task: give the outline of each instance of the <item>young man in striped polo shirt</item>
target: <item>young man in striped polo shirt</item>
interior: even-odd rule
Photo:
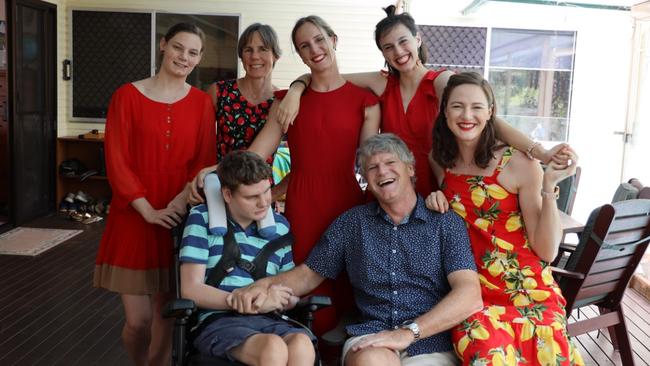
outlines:
[[[201,354],[222,357],[248,364],[260,364],[263,358],[266,364],[281,365],[313,365],[315,356],[311,338],[307,332],[267,313],[292,307],[297,301],[288,287],[278,286],[269,289],[269,297],[256,314],[246,315],[235,312],[226,302],[227,296],[235,289],[247,286],[254,282],[250,273],[237,266],[229,272],[217,287],[206,284],[210,270],[215,267],[221,256],[224,246],[224,237],[211,235],[208,228],[208,214],[206,204],[201,204],[191,209],[186,225],[180,250],[182,296],[194,301],[200,309],[199,319],[216,318],[212,314],[218,313],[217,319],[206,324],[193,344]],[[271,202],[270,179],[272,171],[268,164],[254,153],[243,151],[233,151],[223,158],[217,170],[222,187],[222,194],[227,208],[229,225],[241,253],[241,259],[251,261],[266,244],[275,237],[265,238],[259,234],[256,222],[267,214]],[[294,268],[291,247],[287,246],[278,250],[270,256],[267,268],[267,275],[273,275]],[[289,224],[283,216],[275,213],[276,237],[286,234],[289,230]]]

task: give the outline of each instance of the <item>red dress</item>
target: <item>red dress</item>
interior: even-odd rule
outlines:
[[[169,270],[173,262],[170,231],[161,226],[148,224],[130,204],[135,199],[145,197],[155,209],[164,208],[203,167],[216,164],[214,109],[210,97],[199,89],[193,87],[185,97],[172,104],[157,102],[145,97],[133,84],[128,83],[119,88],[112,97],[107,116],[105,147],[108,178],[112,189],[111,209],[97,255],[94,279],[94,285],[118,292],[139,295],[170,291]]]
[[[408,106],[405,114],[404,110],[398,77],[389,73],[385,92],[380,96],[382,120],[381,128],[382,132],[394,133],[402,139],[413,153],[415,158],[416,192],[425,197],[438,188],[428,160],[428,155],[432,147],[432,130],[439,111],[439,98],[436,93],[433,83],[437,76],[445,70],[434,71],[430,70],[425,74]]]
[[[459,175],[446,171],[442,188],[453,209],[466,221],[480,280],[484,307],[482,311],[471,316],[451,331],[454,345],[464,365],[550,365],[557,366],[582,365],[582,359],[567,335],[566,326],[565,300],[551,273],[551,267],[539,258],[530,247],[523,223],[517,195],[507,191],[498,183],[498,176],[512,156],[513,148],[506,149],[494,173],[490,176]]]
[[[347,210],[364,202],[364,196],[355,177],[354,168],[356,150],[359,144],[365,108],[377,104],[377,98],[370,92],[347,82],[341,87],[330,92],[319,92],[309,89],[302,95],[299,113],[294,123],[288,131],[288,141],[291,151],[291,173],[286,202],[286,216],[291,224],[296,241],[293,247],[294,262],[298,264],[303,263],[311,250],[334,219]],[[324,309],[317,314],[315,329],[317,333],[331,329],[336,323],[335,313],[331,310],[326,314]],[[328,280],[314,292],[332,296],[332,284]],[[287,92],[283,91],[275,95],[281,99]]]

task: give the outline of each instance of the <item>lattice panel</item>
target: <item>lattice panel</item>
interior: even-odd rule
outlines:
[[[487,28],[475,27],[441,26],[419,25],[420,32],[423,39],[423,45],[428,49],[428,66],[443,67],[456,71],[462,71],[469,70],[483,73],[484,63],[485,65],[486,50]]]
[[[111,95],[121,84],[149,77],[151,72],[151,13],[142,13],[79,11],[74,10],[73,15],[73,53],[72,68],[73,90],[73,118],[105,118]]]

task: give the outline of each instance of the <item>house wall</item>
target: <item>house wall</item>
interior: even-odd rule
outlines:
[[[627,180],[631,177],[621,177],[621,167],[623,147],[622,138],[612,132],[624,130],[627,114],[627,104],[633,28],[633,21],[629,12],[596,10],[564,7],[488,2],[474,13],[463,17],[458,10],[460,6],[451,2],[432,2],[425,0],[411,0],[409,10],[419,24],[452,25],[577,31],[576,50],[569,134],[569,143],[576,149],[580,156],[579,164],[582,168],[582,176],[573,215],[585,222],[589,213],[594,207],[609,202],[622,178]]]
[[[585,220],[593,207],[609,201],[618,183],[626,176],[621,178],[622,140],[612,132],[625,129],[632,35],[632,21],[629,12],[607,11],[561,7],[489,2],[469,16],[460,16],[458,1],[410,0],[409,10],[419,24],[506,27],[532,29],[577,30],[577,37],[569,141],[578,151],[583,172],[574,213],[577,218]],[[236,1],[208,0],[179,1],[175,0],[52,0],[58,7],[58,66],[65,59],[71,59],[71,8],[152,10],[183,13],[240,14],[240,30],[254,22],[270,23],[276,30],[280,38],[283,54],[274,71],[274,84],[285,88],[292,79],[307,71],[290,44],[290,32],[295,20],[304,15],[318,14],[330,23],[339,36],[337,55],[341,72],[377,70],[383,67],[383,59],[374,44],[373,36],[374,24],[384,16],[379,6],[389,2],[373,0],[342,1],[338,0],[240,0]],[[61,80],[61,68],[57,66],[59,95],[58,132],[59,136],[83,133],[93,128],[103,129],[103,124],[70,122],[70,82]]]
[[[353,2],[338,0],[319,1],[315,0],[239,0],[235,1],[213,0],[193,0],[189,1],[167,0],[58,0],[58,66],[65,59],[72,59],[71,36],[71,10],[79,8],[97,10],[154,10],[164,12],[188,13],[225,14],[240,15],[240,32],[252,23],[257,22],[271,24],[278,34],[283,55],[276,65],[273,75],[274,84],[283,89],[294,79],[308,70],[292,47],[290,40],[291,29],[298,18],[312,14],[317,14],[326,20],[339,36],[337,56],[341,72],[352,72],[378,70],[383,67],[383,59],[374,42],[373,34],[375,25],[383,16],[382,3],[375,0],[358,0]],[[58,135],[62,136],[83,133],[95,128],[103,130],[103,123],[82,123],[70,121],[71,111],[70,99],[71,93],[71,81],[63,81],[61,77],[61,67],[58,67],[58,101],[59,105],[58,120]],[[239,76],[244,72],[239,63]]]

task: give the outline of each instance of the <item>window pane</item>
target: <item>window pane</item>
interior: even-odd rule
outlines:
[[[72,39],[73,69],[72,108],[73,118],[94,119],[105,118],[111,96],[116,89],[125,83],[149,77],[151,73],[151,13],[106,12],[100,11],[72,10]]]
[[[490,52],[490,66],[495,66],[525,68],[572,70],[573,62],[575,32],[542,31],[538,30],[495,29],[492,32]]]
[[[571,86],[571,71],[518,70],[491,68],[489,80],[494,90],[497,106],[497,114],[505,119],[515,127],[528,134],[534,139],[550,141],[563,141],[567,139],[570,94]]]

